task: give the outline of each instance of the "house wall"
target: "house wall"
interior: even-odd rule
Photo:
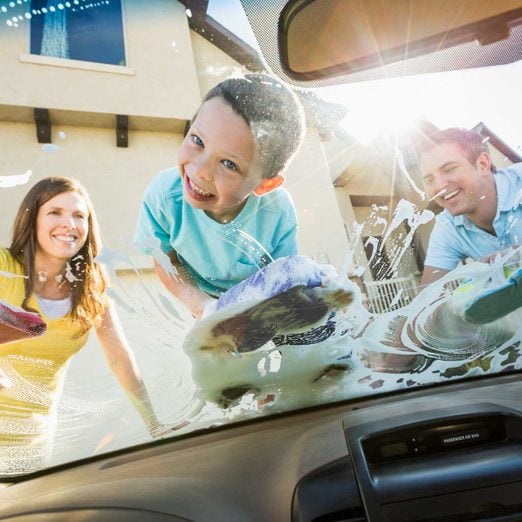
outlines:
[[[334,188],[338,208],[343,224],[346,228],[348,244],[349,257],[345,265],[345,269],[348,275],[360,277],[364,280],[371,279],[371,275],[366,269],[359,274],[358,269],[365,269],[368,262],[361,239],[363,232],[358,230],[358,225],[362,224],[361,217],[356,215],[356,209],[351,202],[349,193],[343,188]]]
[[[131,131],[129,148],[117,148],[114,143],[114,131],[110,129],[67,126],[57,126],[55,133],[64,137],[55,140],[53,152],[46,152],[46,148],[36,142],[34,125],[30,124],[0,121],[0,142],[8,145],[3,152],[0,176],[17,175],[33,171],[28,184],[0,189],[0,224],[0,245],[7,245],[11,232],[7,224],[12,222],[16,211],[29,186],[45,176],[58,175],[76,177],[85,185],[89,192],[100,222],[105,244],[115,248],[126,246],[131,241],[141,197],[151,177],[160,170],[175,164],[177,149],[182,140],[182,135],[163,132]]]
[[[184,7],[181,3],[168,0],[149,0],[146,11],[154,18],[154,31],[151,31],[150,18],[144,18],[143,3],[129,0],[122,0],[127,66],[123,67],[38,56],[29,54],[30,36],[30,24],[28,20],[21,21],[17,27],[9,27],[4,23],[0,24],[0,62],[2,66],[2,88],[0,92],[0,105],[39,107],[51,109],[182,119],[190,119],[200,100],[199,85],[192,50],[192,44]],[[26,3],[9,10],[10,17],[18,14],[23,17],[28,8]]]
[[[243,72],[247,72],[241,65],[220,49],[216,47],[210,42],[192,30],[190,34],[193,52],[194,62],[196,69],[199,86],[202,97],[213,87],[218,83],[227,78],[239,75]]]
[[[153,34],[146,37],[149,46],[146,51],[142,47],[144,27],[132,3],[124,0],[124,18],[129,68],[110,66],[108,71],[97,70],[97,64],[88,64],[91,69],[77,69],[78,63],[48,57],[46,64],[28,62],[29,24],[21,22],[18,28],[3,27],[0,31],[0,62],[4,71],[5,87],[0,93],[0,142],[3,146],[0,176],[20,175],[32,170],[29,183],[0,189],[0,244],[5,245],[10,241],[10,227],[17,209],[28,188],[44,176],[59,175],[76,177],[88,188],[102,228],[105,245],[114,248],[128,248],[133,235],[141,197],[149,181],[158,171],[176,164],[177,151],[182,141],[183,120],[192,118],[200,100],[200,96],[223,79],[241,71],[240,65],[199,35],[188,29],[185,11],[179,3],[155,1],[155,6],[162,10]],[[321,143],[315,131],[311,131],[302,150],[288,170],[286,187],[295,201],[300,225],[298,239],[300,252],[339,266],[348,249],[347,239]],[[52,124],[52,145],[37,143],[35,126],[32,120],[32,107],[49,107]],[[130,114],[129,147],[116,148],[113,116],[118,113]],[[137,257],[140,266],[152,266],[149,257]]]
[[[359,169],[348,169],[343,176],[348,180],[343,188],[348,194],[356,196],[390,196],[393,192],[393,180],[392,176],[383,176],[380,168],[370,168]]]
[[[493,163],[497,169],[505,168],[514,163],[510,160],[496,148],[490,145],[489,147],[490,153]]]
[[[286,175],[285,187],[289,190],[296,206],[299,224],[298,237],[298,245],[300,253],[309,255],[321,262],[328,262],[340,269],[349,251],[349,244],[342,217],[337,201],[329,169],[319,136],[316,131],[309,131],[300,152],[294,160]]]
[[[3,153],[0,176],[20,175],[32,170],[29,184],[0,189],[0,220],[5,226],[0,227],[0,245],[8,244],[11,232],[7,224],[12,222],[18,207],[29,186],[46,176],[59,175],[77,177],[87,188],[93,201],[103,233],[105,244],[114,248],[127,248],[133,236],[135,223],[142,195],[151,178],[161,170],[176,164],[177,150],[182,140],[182,134],[163,132],[131,131],[129,148],[117,148],[114,144],[114,131],[110,129],[85,127],[57,126],[54,131],[58,137],[50,151],[36,141],[34,124],[0,121],[0,143],[8,144]],[[318,136],[312,132],[308,137],[301,153],[297,156],[287,174],[286,187],[295,201],[299,224],[298,242],[300,252],[313,256],[322,253],[327,253],[329,262],[339,266],[348,249],[346,234]],[[150,266],[150,260],[143,258],[140,262],[145,266]]]

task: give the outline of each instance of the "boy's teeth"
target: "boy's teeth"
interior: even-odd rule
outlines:
[[[190,184],[194,191],[203,196],[210,196],[211,194],[207,192],[204,191],[200,188],[189,178]]]

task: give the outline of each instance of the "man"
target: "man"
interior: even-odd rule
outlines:
[[[437,217],[429,242],[422,282],[428,284],[438,279],[456,267],[459,262],[467,258],[483,260],[495,253],[522,242],[522,162],[496,172],[485,139],[480,135],[464,129],[450,128],[431,136],[429,142],[420,152],[420,166],[428,197],[444,209]]]

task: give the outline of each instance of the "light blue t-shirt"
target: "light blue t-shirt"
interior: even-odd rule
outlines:
[[[207,293],[217,296],[248,277],[273,259],[297,254],[296,234],[297,220],[294,205],[287,191],[279,188],[260,197],[251,194],[241,212],[230,223],[222,224],[215,221],[202,210],[193,208],[184,198],[181,178],[177,167],[160,172],[151,182],[146,191],[140,209],[134,241],[138,246],[149,245],[152,237],[159,239],[161,250],[167,254],[174,250],[200,289]]]
[[[453,270],[460,261],[469,257],[477,261],[484,256],[492,254],[522,241],[522,163],[518,163],[496,172],[494,176],[497,192],[497,211],[493,223],[496,236],[489,233],[473,224],[465,215],[453,216],[446,210],[437,215],[435,225],[431,234],[426,257],[425,265],[446,270]]]

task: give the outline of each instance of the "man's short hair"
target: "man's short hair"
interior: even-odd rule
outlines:
[[[438,130],[430,132],[421,143],[419,153],[419,157],[425,152],[430,150],[435,146],[447,143],[452,143],[457,144],[470,162],[474,165],[482,152],[491,155],[487,144],[488,138],[477,133],[463,128],[455,128],[457,127],[443,130]],[[491,170],[495,172],[495,168],[492,163]]]

